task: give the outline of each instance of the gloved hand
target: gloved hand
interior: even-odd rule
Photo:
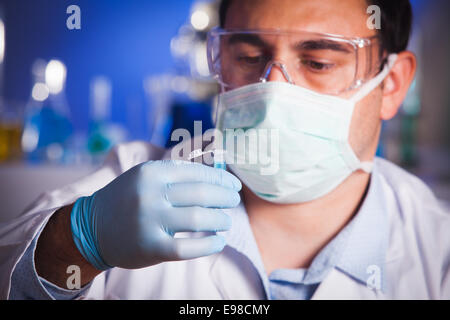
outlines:
[[[73,238],[77,247],[84,257],[97,269],[104,270],[115,266],[123,268],[140,268],[166,261],[189,259],[212,254],[221,251],[226,243],[221,235],[214,235],[197,238],[173,238],[176,232],[224,231],[230,229],[232,219],[219,208],[229,208],[237,206],[241,200],[238,192],[241,188],[241,182],[228,172],[196,163],[180,161],[152,161],[135,166],[89,197],[83,197],[77,200],[71,213],[71,226]]]

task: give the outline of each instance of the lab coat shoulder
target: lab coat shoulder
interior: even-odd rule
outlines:
[[[23,213],[13,220],[0,223],[0,299],[6,299],[9,294],[11,276],[15,266],[22,256],[31,242],[52,215],[60,208],[70,204],[80,197],[90,195],[106,185],[118,176],[129,169],[138,164],[150,160],[159,160],[163,155],[165,150],[143,142],[136,141],[119,145],[113,148],[107,157],[103,165],[93,173],[71,184],[59,189],[42,193],[36,200],[25,209]]]
[[[416,299],[429,298],[433,299],[450,298],[450,214],[444,209],[428,186],[418,178],[388,161],[381,159],[377,159],[378,170],[383,186],[382,190],[388,213],[389,223],[389,245],[386,262],[389,290],[392,298],[411,298]]]

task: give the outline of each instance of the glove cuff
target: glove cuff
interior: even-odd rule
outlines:
[[[97,215],[89,210],[92,197],[80,197],[75,203],[70,215],[72,236],[74,242],[78,249],[85,259],[97,269],[101,271],[113,268],[104,261],[99,252],[97,233]]]

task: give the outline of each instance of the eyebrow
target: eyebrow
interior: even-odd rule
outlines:
[[[295,44],[294,48],[298,50],[331,50],[348,53],[353,52],[348,47],[335,41],[324,39],[320,39],[314,40],[301,41]],[[230,45],[238,43],[244,43],[259,47],[266,47],[271,46],[266,42],[259,36],[255,34],[232,34],[228,40],[228,44]]]
[[[320,39],[322,40],[314,40],[302,41],[296,44],[294,47],[299,50],[331,50],[349,53],[353,52],[348,48],[348,47],[339,43],[338,42],[324,39]]]
[[[253,34],[233,34],[228,38],[228,43],[229,45],[239,43],[244,43],[259,47],[266,47],[269,45],[257,35]]]

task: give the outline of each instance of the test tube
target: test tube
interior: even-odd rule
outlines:
[[[207,153],[211,153],[213,154],[214,168],[223,169],[221,170],[226,170],[225,154],[226,152],[225,150],[217,149],[203,152],[201,149],[197,149],[193,151],[188,155],[188,160],[191,160],[203,155]]]
[[[214,168],[223,169],[221,170],[226,170],[225,153],[227,152],[224,150],[217,149],[213,151],[214,164]]]

